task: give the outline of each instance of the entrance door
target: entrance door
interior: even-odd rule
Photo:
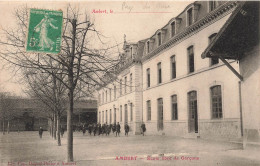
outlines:
[[[160,98],[158,100],[158,123],[157,128],[158,126],[158,131],[161,130],[163,130],[163,126],[164,128],[163,123],[163,100],[164,99]]]
[[[189,132],[193,132],[198,133],[198,122],[197,105],[197,95],[196,91],[192,91],[188,93],[188,97],[189,109]]]

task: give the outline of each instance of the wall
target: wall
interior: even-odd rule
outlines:
[[[244,79],[241,84],[242,107],[243,117],[243,121],[244,135],[246,140],[250,142],[260,142],[260,91],[259,93],[260,87],[260,62],[259,45],[250,50],[250,51],[246,53],[240,61],[240,71],[243,78]]]

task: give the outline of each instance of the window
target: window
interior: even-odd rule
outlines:
[[[105,91],[106,97],[106,103],[108,101],[107,96],[107,90]]]
[[[175,55],[173,56],[171,56],[171,77],[172,79],[176,78],[176,64]]]
[[[190,8],[187,12],[187,26],[190,26],[193,22],[193,14],[192,10],[194,9]]]
[[[130,121],[133,121],[133,103],[130,103]]]
[[[107,111],[106,109],[106,113],[105,117],[106,115],[105,122],[106,124],[107,122],[107,118],[108,116]]]
[[[101,123],[101,112],[99,112],[99,123]]]
[[[219,58],[217,57],[212,57],[210,60],[210,62],[211,66],[219,63]],[[209,36],[209,45],[211,43],[217,34],[218,33],[215,33]]]
[[[146,49],[147,53],[148,54],[150,50],[150,43],[151,42],[147,41],[147,51]]]
[[[178,119],[178,115],[177,100],[177,95],[172,95],[171,98],[172,108],[171,106],[172,112],[172,120],[177,120]]]
[[[114,101],[116,98],[116,86],[114,86]]]
[[[148,68],[147,71],[147,87],[150,87],[150,68]]]
[[[158,84],[162,83],[162,73],[161,66],[161,62],[157,64],[158,74]]]
[[[194,72],[194,57],[193,46],[191,46],[186,50],[188,51],[188,55],[189,67],[189,73]]]
[[[196,91],[192,91],[188,93],[189,106],[190,116],[191,119],[195,119],[197,116],[197,93]]]
[[[173,37],[175,35],[176,31],[176,29],[175,22],[172,22],[171,25],[171,37]]]
[[[128,121],[128,113],[127,104],[125,104],[125,123],[129,122]]]
[[[214,118],[218,119],[223,117],[222,114],[222,100],[221,91],[221,87],[222,86],[219,85],[211,87],[211,97],[212,113],[212,118],[216,119]]]
[[[130,92],[132,92],[132,72],[130,75]]]
[[[127,77],[125,77],[125,95],[127,92]]]
[[[102,95],[98,94],[98,101],[100,105],[101,103],[101,96]]]
[[[217,6],[217,2],[215,1],[210,1],[208,2],[209,4],[209,11],[214,11],[212,10],[216,9]]]
[[[111,95],[112,91],[111,93],[111,87],[109,90],[109,94],[110,98],[109,96],[110,101],[112,101],[112,93]]]
[[[160,31],[157,35],[158,39],[158,45],[159,47],[162,43],[161,37],[161,33]]]
[[[112,110],[110,108],[109,117],[109,122],[111,125],[112,121]]]
[[[147,102],[147,120],[151,120],[151,101],[149,99]]]
[[[120,79],[120,95],[122,95],[122,79]]]
[[[104,122],[104,111],[102,111],[102,125]]]
[[[105,102],[104,97],[104,91],[102,94],[102,103],[104,103]]]
[[[114,123],[116,123],[116,108],[114,108]]]
[[[120,105],[120,122],[122,122],[122,105]]]
[[[164,117],[163,112],[163,100],[164,99],[161,98],[157,99],[158,107],[158,120],[157,127],[158,131],[161,130],[163,130],[164,126],[163,121],[164,120],[163,115]]]

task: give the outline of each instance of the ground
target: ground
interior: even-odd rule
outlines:
[[[260,165],[259,152],[258,150],[242,150],[242,144],[238,143],[225,142],[221,141],[213,141],[201,139],[194,139],[180,138],[169,136],[137,136],[131,135],[127,137],[123,135],[116,137],[114,135],[106,136],[91,136],[87,135],[83,136],[82,133],[76,132],[74,134],[74,163],[66,163],[66,132],[62,140],[62,146],[57,146],[56,140],[52,139],[47,131],[44,131],[42,140],[40,139],[37,132],[14,132],[4,135],[0,135],[0,152],[1,166],[35,165],[75,165],[79,166],[94,165],[177,165],[203,165],[207,166],[216,165],[224,165],[229,166],[236,165]],[[126,160],[122,160],[124,156]]]

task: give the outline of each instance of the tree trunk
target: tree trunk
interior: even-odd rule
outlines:
[[[69,62],[68,73],[69,95],[69,100],[70,106],[68,110],[67,111],[67,160],[68,162],[72,162],[73,160],[73,137],[72,120],[73,111],[74,99],[74,87],[75,89],[74,80],[74,73],[73,75],[74,63],[75,53],[76,45],[75,47],[76,39],[76,33],[77,21],[78,20],[74,19],[72,21],[72,42],[71,53]]]
[[[73,101],[73,90],[70,90],[69,97],[70,107],[67,111],[67,160],[68,162],[72,162],[73,160],[73,136],[72,121],[73,105],[74,104]]]
[[[60,131],[60,115],[58,112],[57,117],[57,136],[58,146],[61,146],[61,142]]]
[[[56,133],[57,129],[57,120],[56,113],[54,113],[54,135],[53,133],[55,141],[56,139],[56,135],[57,131]]]
[[[4,124],[5,120],[3,118],[3,135],[5,135],[5,122]]]
[[[51,122],[51,118],[49,124],[49,132],[51,137],[51,131],[52,133],[51,128],[51,124],[52,126]]]
[[[10,124],[8,119],[7,130],[8,135],[9,134],[10,128]]]
[[[54,131],[53,127],[54,123],[54,120],[52,118],[51,125],[51,133],[52,139],[54,136]]]

